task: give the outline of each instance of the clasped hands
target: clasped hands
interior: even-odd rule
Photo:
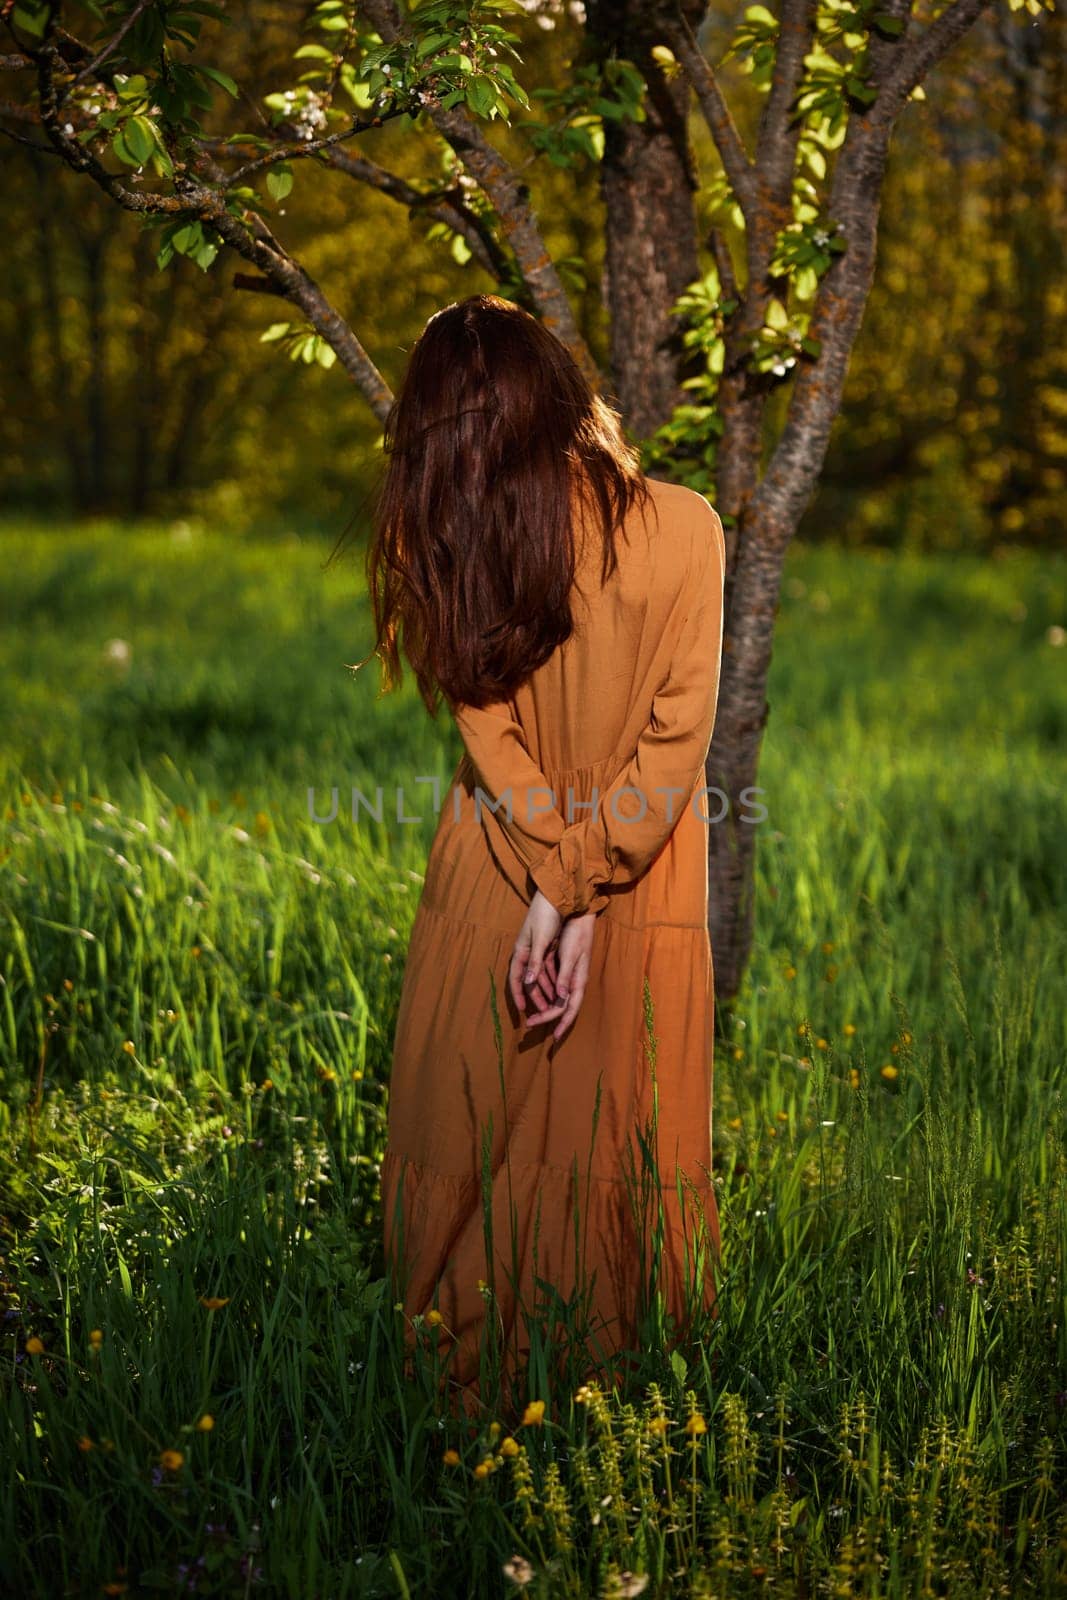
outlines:
[[[539,889],[534,895],[513,950],[508,976],[509,988],[526,1029],[556,1020],[552,1037],[558,1041],[574,1021],[584,997],[589,972],[596,917],[594,912],[564,918]]]

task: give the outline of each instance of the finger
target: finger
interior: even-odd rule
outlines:
[[[529,934],[523,931],[516,942],[509,968],[508,982],[510,991],[520,1015],[525,1014],[526,1004],[526,990],[523,983],[523,978],[529,958]]]
[[[558,1041],[572,1025],[578,1014],[586,991],[588,976],[589,964],[587,959],[577,963],[565,1007],[553,1032],[553,1038]]]
[[[529,986],[528,995],[533,996],[539,1005],[545,1002],[554,1003],[556,998],[555,988],[557,953],[554,945],[546,953],[541,971],[533,984]]]
[[[533,927],[530,932],[530,943],[527,959],[526,969],[523,980],[528,990],[541,975],[549,947],[550,941],[543,931]]]
[[[557,997],[564,999],[568,997],[573,984],[576,968],[581,958],[580,946],[570,940],[565,948],[561,949],[558,971],[556,976],[555,987]]]
[[[531,1011],[525,1018],[525,1027],[528,1029],[540,1026],[547,1022],[553,1021],[562,1014],[567,1002],[560,1001],[535,1012]]]

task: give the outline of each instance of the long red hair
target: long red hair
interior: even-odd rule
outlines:
[[[635,449],[625,441],[618,415],[591,387],[564,344],[522,307],[495,295],[479,293],[433,314],[415,344],[383,433],[387,464],[377,497],[366,569],[386,690],[400,685],[402,647],[432,716],[442,700],[479,706],[508,697],[573,633],[570,595],[575,572],[574,514],[587,506],[603,537],[602,582],[616,567],[615,533],[633,504],[650,498]]]

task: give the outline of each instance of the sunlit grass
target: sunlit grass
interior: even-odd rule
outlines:
[[[764,759],[757,942],[737,1006],[719,1008],[714,1159],[723,1239],[716,1318],[671,1362],[654,1314],[625,1391],[549,1383],[542,1352],[523,1398],[546,1408],[466,1426],[436,1399],[448,1328],[420,1326],[418,1371],[404,1378],[400,1316],[383,1291],[376,1202],[392,1021],[430,826],[311,821],[307,785],[383,788],[450,771],[459,746],[411,694],[376,703],[374,680],[343,670],[370,647],[355,572],[322,574],[322,546],[265,544],[164,528],[63,534],[12,526],[5,534],[13,581],[1,662],[11,690],[0,767],[0,1234],[5,1380],[0,1461],[0,1568],[12,1593],[394,1594],[979,1596],[1062,1593],[1067,1579],[1064,1097],[1067,838],[1063,562],[1023,555],[995,564],[794,551],[783,598]]]

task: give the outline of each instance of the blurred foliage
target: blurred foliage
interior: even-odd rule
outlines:
[[[1065,318],[1062,251],[1067,166],[1067,94],[1062,13],[1020,21],[1006,12],[985,19],[902,118],[893,149],[881,223],[878,270],[821,484],[801,528],[811,538],[982,548],[1004,541],[1059,542],[1067,467],[1067,361],[1058,332]],[[180,255],[160,274],[155,257],[161,240],[57,163],[5,143],[0,168],[9,225],[0,337],[9,356],[0,374],[0,493],[7,504],[51,510],[198,515],[235,527],[283,525],[335,535],[363,503],[375,477],[378,425],[343,373],[302,324],[281,323],[275,298],[235,291],[230,251],[206,274]],[[300,170],[300,208],[287,216],[282,168],[271,175],[287,242],[350,321],[390,383],[396,385],[411,341],[430,312],[453,298],[496,286],[448,228],[339,173],[308,162]],[[522,75],[543,131],[493,123],[492,139],[523,169],[552,255],[564,274],[584,335],[606,369],[608,336],[599,290],[603,253],[597,127],[573,100],[581,28],[561,11],[554,27],[524,29]],[[213,45],[213,61],[262,103],[292,78],[293,18],[285,5],[241,2]],[[421,185],[447,177],[451,158],[410,133],[406,119],[361,136],[358,152]],[[743,71],[727,62],[721,72],[743,132],[750,139],[760,103]],[[718,164],[704,126],[694,114],[692,135],[702,170],[702,224],[715,206]],[[834,239],[818,230],[789,240],[795,265],[814,274]],[[719,59],[735,19],[712,20],[709,57]],[[778,432],[789,386],[780,387],[767,426]],[[699,346],[700,292],[687,297]]]

